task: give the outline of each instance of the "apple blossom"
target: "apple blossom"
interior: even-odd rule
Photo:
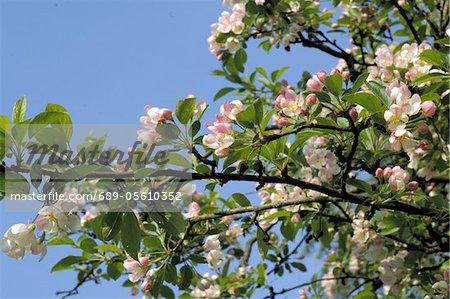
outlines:
[[[234,100],[234,101],[224,103],[220,108],[220,112],[224,117],[230,121],[236,120],[236,115],[242,111],[243,111],[243,106],[242,102],[238,100]]]
[[[221,295],[220,286],[215,282],[218,278],[217,275],[212,275],[208,273],[205,273],[201,279],[198,282],[195,288],[192,290],[191,295],[195,298],[207,298],[205,299],[214,298],[219,298]]]
[[[207,237],[203,246],[203,248],[207,251],[216,250],[220,250],[221,248],[221,247],[218,234],[214,235],[212,235]]]
[[[208,123],[206,124],[209,130],[210,130],[215,134],[208,134],[203,137],[203,144],[210,148],[214,149],[217,156],[221,157],[226,156],[229,152],[229,148],[234,142],[233,131],[231,125],[227,123],[219,122],[215,122],[213,123]]]
[[[128,277],[128,279],[132,282],[136,282],[146,274],[148,266],[149,266],[149,258],[146,256],[141,256],[143,257],[139,257],[139,261],[137,261],[130,257],[127,258],[123,263],[124,268],[129,272],[131,272]]]
[[[8,256],[16,258],[17,260],[21,260],[24,256],[25,253],[31,251],[33,245],[35,245],[37,241],[34,234],[35,228],[35,224],[27,224],[19,223],[15,224],[8,229],[0,240],[3,252],[7,254]],[[39,250],[35,251],[38,252]]]
[[[146,117],[145,121],[149,122],[150,123],[157,124],[172,119],[172,112],[170,109],[164,108],[153,107],[153,106],[148,105],[144,107],[144,110],[147,116]]]
[[[395,166],[392,170],[392,174],[389,178],[389,186],[392,191],[395,192],[404,190],[409,180],[409,172],[403,169],[399,166]]]
[[[211,268],[217,268],[221,266],[224,256],[221,250],[219,249],[212,249],[207,255],[206,259],[208,263]]]

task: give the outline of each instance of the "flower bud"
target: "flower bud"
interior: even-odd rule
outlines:
[[[386,167],[383,172],[384,178],[387,179],[392,175],[392,168],[388,167]]]
[[[306,103],[308,106],[312,106],[313,105],[316,103],[317,97],[315,94],[308,94],[310,95],[306,96]]]
[[[419,185],[417,181],[412,181],[408,183],[406,189],[409,191],[413,191],[418,189]]]
[[[417,127],[418,131],[420,134],[424,134],[428,133],[429,129],[427,124],[423,123],[420,123]]]
[[[422,139],[420,142],[420,144],[419,144],[421,149],[425,151],[429,149],[430,142],[427,140],[426,139]]]
[[[353,121],[356,121],[358,118],[358,112],[355,107],[351,108],[349,111],[349,115]]]
[[[333,68],[330,73],[330,75],[338,74],[341,72],[338,70],[339,69]]]
[[[382,177],[383,179],[383,175],[384,173],[382,168],[377,168],[375,172],[375,176],[381,179]]]
[[[426,102],[422,103],[422,112],[425,117],[429,118],[433,116],[435,114],[436,110],[436,106],[434,102],[432,101],[424,101]]]
[[[350,78],[350,72],[348,71],[343,71],[342,74],[343,79],[345,80],[349,80]]]

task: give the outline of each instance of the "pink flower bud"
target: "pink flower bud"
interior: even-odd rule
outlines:
[[[356,121],[358,117],[358,113],[357,109],[353,107],[353,109],[352,107],[349,111],[349,115],[353,121]]]
[[[392,175],[392,168],[388,167],[386,167],[383,172],[384,178],[387,179]]]
[[[413,76],[409,71],[405,73],[405,79],[408,81],[412,81],[413,77]]]
[[[425,134],[428,133],[429,129],[427,124],[423,123],[421,123],[416,127],[418,128],[418,132],[421,134]]]
[[[354,44],[354,42],[355,44],[354,39],[349,39],[349,43],[352,44]]]
[[[312,106],[313,105],[316,103],[317,97],[315,94],[308,94],[310,95],[306,96],[306,103],[308,106]]]
[[[433,116],[435,114],[436,110],[436,106],[433,101],[424,101],[426,102],[422,103],[422,112],[425,117],[429,118]]]
[[[377,168],[375,172],[375,176],[379,178],[382,178],[384,173],[382,168]]]
[[[343,79],[345,80],[349,80],[350,76],[350,72],[348,71],[343,71],[342,74]]]
[[[306,86],[308,90],[322,90],[322,83],[317,80],[311,78],[307,81]]]
[[[325,82],[324,81],[327,76],[327,72],[324,70],[322,70],[318,72],[317,71],[316,75],[319,79],[321,82]]]
[[[301,108],[300,111],[300,113],[304,115],[308,115],[309,113],[308,109],[304,108]]]
[[[283,80],[280,82],[282,86],[287,87],[289,85],[287,80]]]
[[[406,189],[409,191],[413,191],[418,189],[419,185],[417,181],[412,181],[408,183]]]
[[[341,72],[338,70],[339,69],[333,68],[330,73],[330,75],[338,74]]]
[[[322,13],[324,13],[328,12],[328,9],[327,8],[323,8],[322,11]]]
[[[330,26],[333,28],[338,28],[338,24],[336,23],[334,23]]]
[[[425,151],[429,149],[430,142],[427,140],[426,139],[422,139],[420,142],[420,144],[419,144],[421,149]]]

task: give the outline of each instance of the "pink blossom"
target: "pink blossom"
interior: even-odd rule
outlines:
[[[206,126],[215,134],[208,134],[203,137],[203,144],[210,148],[214,149],[217,156],[221,157],[226,156],[229,152],[229,147],[233,144],[234,140],[232,127],[229,123],[217,122],[212,123],[207,123]]]
[[[199,216],[200,212],[200,205],[196,202],[192,202],[190,205],[188,214],[187,215],[188,218],[196,217]]]
[[[395,166],[392,170],[392,174],[389,178],[389,186],[391,190],[391,191],[395,192],[404,190],[409,180],[409,172],[403,169],[399,166]]]
[[[230,121],[236,120],[236,115],[242,111],[243,111],[243,106],[242,102],[238,100],[234,100],[234,101],[224,103],[220,108],[220,113]]]
[[[221,249],[221,247],[218,234],[214,235],[212,235],[207,237],[203,246],[203,247],[206,251],[217,250]]]
[[[139,258],[139,262],[130,257],[127,258],[123,263],[124,268],[128,271],[132,273],[129,274],[129,280],[132,282],[136,282],[142,277],[145,275],[147,268],[149,264],[149,258],[145,256]]]
[[[157,124],[172,119],[172,112],[170,109],[164,108],[153,107],[153,106],[148,105],[144,107],[145,114],[146,112],[147,116],[147,119],[146,117],[145,121],[150,123]]]
[[[276,99],[275,102],[275,106],[280,109],[280,115],[284,117],[292,117],[301,113],[301,106],[303,103],[303,98],[300,96],[298,97],[294,90],[286,88],[286,89],[282,90],[279,95]]]

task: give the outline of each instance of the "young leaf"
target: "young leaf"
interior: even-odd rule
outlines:
[[[114,280],[116,280],[121,276],[124,269],[123,264],[122,262],[113,262],[107,266],[107,272],[110,277]]]
[[[102,222],[103,226],[102,230],[102,234],[105,241],[109,241],[113,239],[119,232],[121,229],[122,220],[122,216],[121,213],[117,212],[108,212],[104,217]]]
[[[329,91],[335,95],[339,95],[342,91],[342,86],[343,82],[341,74],[333,74],[335,75],[327,76],[325,79],[325,85],[328,90]]]
[[[13,108],[13,115],[12,117],[13,123],[17,124],[22,122],[25,118],[26,114],[26,106],[27,108],[26,98],[27,97],[23,96],[16,102]]]
[[[188,98],[181,100],[176,104],[175,113],[179,121],[183,124],[187,124],[194,112],[196,102],[196,98]]]
[[[216,94],[214,98],[214,101],[216,101],[227,94],[233,91],[234,90],[236,89],[232,87],[225,87],[221,89],[220,89]]]
[[[377,97],[369,93],[355,93],[357,94],[348,95],[344,97],[344,101],[345,100],[350,103],[354,104],[358,104],[365,108],[365,109],[371,113],[381,112],[385,110],[386,108],[382,106],[381,100]]]
[[[126,251],[133,259],[138,260],[138,254],[140,249],[141,235],[140,229],[139,225],[138,220],[133,212],[125,212],[122,217],[123,225],[121,231],[121,240],[124,247]]]
[[[249,206],[251,205],[250,201],[248,199],[244,194],[240,193],[236,193],[232,195],[232,196],[234,200],[238,205],[242,207]]]
[[[85,257],[79,256],[68,256],[64,258],[63,258],[52,267],[51,272],[54,272],[63,270],[67,269],[73,265],[80,262],[87,260]]]

